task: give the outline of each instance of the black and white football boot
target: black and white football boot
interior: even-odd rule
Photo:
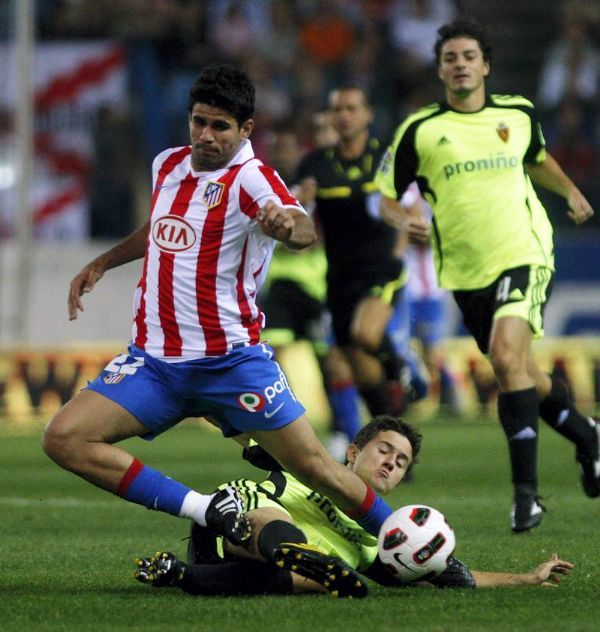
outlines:
[[[543,519],[543,514],[546,510],[540,501],[540,497],[534,494],[522,493],[516,492],[513,507],[511,514],[511,527],[513,532],[518,533],[528,531],[539,525]]]
[[[216,533],[226,538],[235,545],[242,545],[248,541],[251,535],[250,523],[243,513],[244,509],[244,504],[237,490],[233,487],[228,487],[216,491],[207,508],[205,518],[208,527]]]
[[[592,498],[600,497],[600,421],[590,418],[589,419],[591,425],[592,423],[595,431],[595,441],[589,445],[587,452],[577,450],[576,457],[580,467],[580,477],[585,494]]]

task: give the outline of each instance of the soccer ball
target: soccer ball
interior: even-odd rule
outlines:
[[[381,560],[391,574],[401,582],[426,581],[440,575],[447,567],[448,559],[455,549],[455,537],[454,532],[441,512],[431,507],[423,505],[409,505],[398,509],[386,519],[380,530],[378,538],[378,553]]]

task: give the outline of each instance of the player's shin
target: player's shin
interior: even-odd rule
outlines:
[[[292,580],[290,571],[262,562],[247,560],[248,561],[208,565],[188,565],[181,579],[175,584],[183,590],[193,595],[250,595],[273,594],[292,594]]]
[[[541,521],[544,508],[539,502],[537,491],[537,453],[538,431],[538,412],[539,400],[535,387],[521,390],[500,393],[498,400],[499,417],[508,440],[513,482],[515,489],[514,502],[511,514],[511,527],[514,532],[523,532],[538,526]]]
[[[512,481],[516,488],[523,489],[529,489],[534,495],[537,491],[537,447],[538,425],[538,397],[534,387],[522,390],[500,393],[498,399],[498,411],[500,420],[508,441],[512,468]]]
[[[145,506],[146,508],[164,512],[179,516],[185,498],[192,490],[186,486],[145,465],[135,458],[122,479],[116,494],[121,497],[131,502]],[[205,497],[210,500],[209,496]]]
[[[117,494],[127,500],[157,511],[162,511],[180,517],[190,518],[202,526],[209,526],[217,533],[226,537],[235,544],[241,544],[247,540],[250,535],[249,524],[242,514],[244,508],[243,503],[234,488],[226,488],[209,495],[201,494],[134,459],[120,483]]]
[[[282,520],[273,520],[264,526],[259,535],[257,543],[259,551],[266,561],[274,562],[274,552],[282,543],[308,543],[305,534],[297,527],[293,524]]]
[[[360,394],[365,402],[370,414],[373,416],[384,414],[390,414],[391,408],[391,402],[388,391],[384,382],[370,387],[360,387]]]
[[[333,432],[343,432],[349,442],[353,440],[355,436],[361,428],[360,417],[360,412],[358,406],[358,391],[353,382],[332,382],[329,386],[327,394],[333,415],[334,425]]]

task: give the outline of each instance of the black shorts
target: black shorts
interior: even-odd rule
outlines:
[[[398,298],[406,279],[401,271],[395,275],[379,274],[348,276],[341,278],[328,277],[327,300],[332,322],[332,327],[336,343],[341,346],[348,346],[352,343],[351,334],[351,325],[355,310],[361,301],[368,296],[380,296],[387,304],[394,305]]]
[[[528,322],[535,336],[543,336],[543,311],[552,291],[553,273],[549,268],[533,265],[519,267],[504,271],[489,287],[476,290],[459,290],[452,293],[462,314],[465,326],[474,338],[480,350],[486,355],[489,351],[489,340],[494,319],[503,316],[520,316]]]
[[[306,340],[316,343],[325,343],[329,327],[329,315],[324,304],[305,292],[301,286],[291,280],[275,280],[269,287],[267,292],[261,299],[261,308],[266,317],[266,327],[261,337],[275,347],[286,345],[296,340]]]

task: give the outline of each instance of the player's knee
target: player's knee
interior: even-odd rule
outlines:
[[[376,353],[381,345],[381,336],[378,331],[365,327],[360,327],[351,333],[354,344],[369,353]]]
[[[73,426],[63,421],[59,414],[49,422],[45,429],[42,441],[42,446],[45,454],[62,467],[66,469],[73,469],[75,460],[80,453],[82,440],[78,433]]]
[[[257,544],[258,550],[263,558],[268,561],[273,561],[275,549],[283,543],[306,543],[307,539],[304,533],[296,526],[292,523],[286,520],[273,520],[265,525],[259,534]]]
[[[490,348],[490,360],[495,374],[498,379],[502,380],[518,373],[526,372],[526,368],[519,352],[514,348],[506,344],[499,343],[494,345]]]
[[[67,438],[58,425],[53,420],[48,423],[45,429],[42,439],[42,447],[47,456],[57,463],[61,464],[66,451]]]

